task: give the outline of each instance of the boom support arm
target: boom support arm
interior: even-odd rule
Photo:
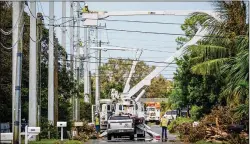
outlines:
[[[135,62],[134,60],[129,74],[129,75],[124,88],[123,93],[127,93],[128,92],[130,88],[130,84],[131,78],[135,71],[136,64],[138,63],[138,60],[142,53],[142,50],[138,50],[136,53],[136,57]]]
[[[127,99],[128,98],[130,98],[143,88],[145,86],[149,86],[151,82],[151,80],[157,76],[159,74],[173,62],[175,57],[180,57],[183,53],[186,47],[192,45],[193,45],[197,42],[202,39],[206,32],[206,29],[205,29],[201,31],[202,28],[200,28],[197,32],[195,36],[188,42],[177,51],[170,57],[167,60],[166,58],[165,64],[160,64],[148,75],[136,85],[129,91],[130,92],[126,94]]]

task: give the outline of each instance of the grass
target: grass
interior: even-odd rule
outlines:
[[[61,143],[61,141],[60,140],[52,139],[43,139],[40,141],[29,141],[29,144],[78,144],[82,144],[82,142],[75,140],[65,140]]]

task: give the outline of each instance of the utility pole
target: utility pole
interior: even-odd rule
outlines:
[[[58,120],[58,40],[56,37],[56,44],[54,48],[55,57],[54,66],[55,64],[54,69],[54,125],[56,125]]]
[[[70,2],[70,17],[73,17],[73,21],[71,21],[72,28],[71,26],[70,29],[70,68],[72,72],[74,71],[73,68],[73,64],[74,50],[74,15],[73,11],[74,13],[74,7],[73,9],[74,3],[72,2]],[[73,75],[72,76],[73,78]]]
[[[77,2],[77,19],[78,17],[77,22],[77,40],[76,47],[77,51],[76,62],[76,67],[77,73],[76,71],[77,83],[77,95],[75,99],[75,104],[76,108],[75,106],[76,113],[75,111],[76,117],[76,121],[79,121],[80,119],[80,110],[79,95],[79,85],[80,81],[79,83],[80,79],[79,81],[80,75],[80,69],[79,71],[80,65],[80,20],[79,22],[80,14],[80,2]]]
[[[37,125],[37,84],[37,49],[36,44],[38,41],[37,42],[36,27],[37,27],[36,22],[37,18],[33,16],[36,16],[36,2],[32,1],[30,1],[30,13],[31,11],[30,20],[30,49],[29,72],[29,114],[28,118],[30,128],[31,127],[36,127]],[[36,140],[36,139],[35,135],[31,140]]]
[[[91,42],[91,38],[90,33],[91,27],[89,27],[88,30],[88,35],[87,44],[88,42],[87,47],[87,66],[88,76],[87,74],[88,83],[87,88],[88,92],[87,92],[89,97],[88,102],[90,102],[90,98],[92,97],[91,88],[91,78],[90,63],[90,54],[89,56],[90,52]]]
[[[16,43],[18,40],[19,31],[17,30],[19,29],[18,25],[20,22],[20,21],[19,17],[22,12],[20,5],[21,5],[21,2],[15,1],[13,1],[12,10],[12,27],[13,31],[12,36],[12,47],[13,45],[12,52],[12,132],[14,132],[15,113],[15,107],[16,101],[15,92],[16,74],[17,51],[18,47],[19,44],[17,43],[16,45]]]
[[[75,23],[74,18],[74,2],[70,2],[70,17],[73,17],[73,21],[71,23],[72,27],[70,27],[70,68],[72,73],[71,78],[74,78],[74,27]],[[70,94],[72,95],[72,110],[73,108],[72,112],[73,120],[77,120],[74,118],[76,118],[75,107],[75,96],[74,94]]]
[[[49,59],[48,76],[48,120],[52,126],[53,124],[54,126],[54,26],[53,28],[54,22],[54,3],[55,2],[51,1],[49,3],[49,14],[50,20],[49,25],[50,23],[49,30]]]
[[[99,72],[99,66],[101,59],[100,54],[101,50],[97,50],[96,55],[95,53],[96,61],[96,69],[95,67],[96,71],[95,73],[96,81],[96,86],[95,95],[95,99],[96,111],[100,112],[99,111],[99,107],[100,91],[100,87]],[[98,42],[98,27],[96,27],[96,46],[99,47],[97,46],[101,47],[101,42],[102,41]]]
[[[63,26],[61,30],[62,30],[62,46],[66,51],[66,28],[65,25],[66,27],[65,21],[66,23],[66,17],[65,19],[66,15],[66,1],[62,1],[62,25],[63,23],[62,27]],[[66,68],[66,54],[63,58],[63,68]]]
[[[23,31],[24,25],[23,20],[23,16],[24,2],[15,2],[13,5],[13,11],[18,10],[20,10],[20,15],[15,15],[15,14],[12,16],[19,16],[18,25],[18,32],[12,34],[15,35],[20,36],[20,38],[17,38],[18,44],[17,51],[16,56],[17,54],[16,61],[16,67],[15,87],[15,92],[14,115],[14,123],[13,140],[13,144],[21,144],[20,129],[21,123],[20,125],[21,113],[21,83],[22,67],[22,63],[23,39]],[[14,39],[16,36],[13,36]],[[12,18],[15,19],[17,18]],[[19,35],[20,34],[22,35]],[[14,72],[14,69],[13,70]]]
[[[88,29],[86,26],[84,29],[84,44],[85,42],[84,47],[84,102],[89,102],[89,97],[88,82],[89,84],[88,79],[89,81],[88,77],[89,73],[88,68],[88,44],[87,46],[88,42]]]
[[[36,43],[37,45],[37,74],[38,81],[37,84],[37,104],[38,102],[37,109],[37,126],[40,127],[41,125],[41,43],[40,41]],[[42,35],[42,26],[41,28],[43,18],[42,13],[37,13],[37,39],[40,40],[41,40],[42,36],[41,33]],[[40,140],[39,136],[38,134],[38,139]]]

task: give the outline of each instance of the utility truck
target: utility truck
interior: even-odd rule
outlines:
[[[159,123],[160,125],[160,107],[161,109],[160,104],[159,102],[147,102],[145,103],[146,107],[145,116],[145,121],[146,123],[151,122],[152,122],[158,125]]]

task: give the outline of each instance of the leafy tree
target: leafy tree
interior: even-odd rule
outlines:
[[[147,90],[146,88],[146,95],[145,93],[146,98],[167,98],[172,88],[172,84],[171,81],[169,81],[161,75],[157,77],[152,80],[151,84]]]
[[[209,112],[214,105],[230,105],[238,110],[238,116],[243,113],[248,112],[248,107],[245,105],[248,104],[248,91],[247,87],[249,78],[248,76],[249,72],[248,60],[249,56],[248,49],[249,45],[247,36],[248,32],[247,21],[248,18],[246,14],[247,10],[246,4],[242,1],[238,2],[231,1],[229,2],[223,1],[214,3],[215,8],[221,20],[218,20],[211,16],[205,13],[195,13],[186,19],[184,24],[180,27],[184,30],[186,37],[179,37],[177,41],[180,47],[181,46],[190,39],[197,30],[197,25],[201,25],[208,30],[208,37],[205,37],[195,45],[188,47],[186,52],[183,57],[177,60],[178,68],[174,78],[175,88],[172,92],[170,97],[170,101],[177,102],[172,106],[177,107],[191,105],[200,107],[199,111],[203,113]]]
[[[110,96],[111,89],[113,88],[117,90],[119,91],[117,92],[122,92],[129,75],[129,73],[131,69],[132,64],[132,60],[111,59],[110,59],[107,63],[103,64],[100,68],[100,73],[101,93],[101,98],[109,98]],[[130,83],[131,88],[140,81],[146,76],[153,70],[153,67],[151,67],[140,61],[140,62],[137,63],[135,70],[135,72],[132,77]]]

